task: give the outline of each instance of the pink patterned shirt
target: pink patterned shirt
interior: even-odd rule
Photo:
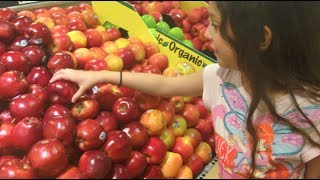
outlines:
[[[215,151],[218,159],[219,169],[219,176],[222,178],[247,178],[251,168],[251,164],[252,160],[251,155],[252,139],[247,130],[246,123],[246,119],[250,103],[250,98],[242,85],[239,71],[231,70],[220,68],[218,64],[212,64],[204,68],[204,84],[203,101],[207,108],[211,110],[215,131]],[[257,109],[253,117],[254,127],[257,133],[258,141],[255,160],[256,164],[254,174],[255,178],[304,178],[304,163],[305,163],[320,155],[320,147],[313,145],[303,136],[295,131],[286,123],[280,120],[275,119],[271,114],[265,113]],[[318,130],[317,132],[303,117],[295,108],[289,94],[276,98],[275,106],[278,114],[285,118],[308,134],[315,142],[320,142],[320,114],[320,104],[298,95],[295,96],[299,105],[308,118],[309,118]]]

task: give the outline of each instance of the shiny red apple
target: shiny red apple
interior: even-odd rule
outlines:
[[[133,148],[135,149],[139,149],[145,145],[148,140],[149,136],[147,130],[141,123],[137,122],[134,121],[134,122],[129,123],[125,125],[122,129],[123,133],[124,131],[128,136],[131,142]]]
[[[105,144],[103,148],[105,153],[111,158],[112,162],[123,162],[129,158],[132,151],[132,146],[129,138],[125,132],[117,130],[115,130],[107,133],[107,139]]]

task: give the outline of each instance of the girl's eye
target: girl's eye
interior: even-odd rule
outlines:
[[[219,28],[219,25],[215,23],[211,23],[211,25],[215,31],[216,30]]]

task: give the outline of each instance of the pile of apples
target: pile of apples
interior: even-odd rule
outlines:
[[[161,53],[155,42],[143,42],[135,37],[123,38],[117,28],[106,29],[101,25],[89,4],[82,3],[67,8],[55,7],[30,11],[16,12],[8,8],[0,9],[0,171],[0,178],[56,178],[60,179],[83,178],[194,178],[212,158],[214,147],[213,127],[209,113],[204,106],[201,97],[163,97],[147,95],[129,88],[105,83],[97,84],[75,103],[71,103],[71,98],[78,89],[78,85],[66,80],[59,80],[53,83],[48,83],[53,74],[59,70],[66,68],[96,71],[104,70],[117,71],[125,71],[162,74],[168,76],[177,76],[195,72],[188,63],[179,63],[174,67],[168,67],[168,57]]]
[[[207,8],[203,7],[198,7],[194,8],[189,11],[186,11],[180,8],[180,1],[161,1],[163,2],[155,1],[127,1],[133,5],[137,12],[142,16],[147,14],[153,16],[157,23],[162,21],[163,17],[162,15],[166,14],[170,16],[174,22],[176,28],[181,28],[182,32],[183,32],[184,40],[189,40],[193,43],[193,48],[199,51],[203,52],[207,51],[209,52],[209,56],[214,58],[214,50],[210,44],[210,40],[205,37],[205,33],[207,28],[209,24],[209,13]],[[174,30],[177,32],[173,32],[172,35],[178,34],[177,37],[181,36],[179,30]],[[187,41],[186,45],[189,45],[189,42]]]

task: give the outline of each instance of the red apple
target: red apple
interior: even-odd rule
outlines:
[[[133,65],[133,67],[128,71],[133,72],[142,72],[143,68],[144,67],[140,64],[137,64]]]
[[[149,59],[148,58],[155,54],[160,52],[158,45],[154,42],[150,41],[151,42],[147,42],[143,44],[145,49],[146,54],[145,57],[145,58]]]
[[[24,37],[26,38],[30,38],[30,39],[33,44],[42,45],[47,45],[51,43],[52,41],[51,33],[49,28],[45,25],[39,22],[35,22],[26,28],[26,29],[24,33]]]
[[[145,171],[143,177],[145,179],[163,179],[163,175],[161,169],[158,165],[150,165],[152,166],[148,166]]]
[[[40,67],[33,67],[29,73],[26,78],[27,82],[31,85],[32,84],[37,84],[44,87],[48,85],[51,78],[52,78],[52,74],[44,67],[38,66]]]
[[[155,108],[159,105],[160,101],[160,96],[154,96],[142,93],[138,91],[135,91],[134,99],[137,103],[139,107],[142,111],[146,111],[146,110]]]
[[[174,96],[169,98],[169,102],[175,109],[175,111],[176,113],[181,111],[183,109],[184,105],[184,100],[183,96]]]
[[[199,33],[199,37],[202,42],[204,43],[208,41],[209,41],[209,39],[205,37],[205,33],[207,29],[208,28],[203,28],[201,29],[200,29]]]
[[[197,8],[194,8],[190,10],[187,15],[187,19],[192,23],[194,24],[200,22],[202,18],[203,14],[203,11],[201,9]]]
[[[40,46],[36,45],[29,45],[25,47],[24,47],[21,52],[23,52],[28,59],[30,60],[31,66],[36,66],[41,65],[41,64],[46,62],[47,60],[47,56],[45,52]]]
[[[53,14],[53,19],[55,26],[60,25],[68,26],[67,25],[69,24],[69,17],[65,14],[55,14],[54,16]],[[51,30],[55,27],[49,29],[51,29]]]
[[[14,19],[17,15],[15,11],[9,8],[5,7],[6,8],[1,8],[0,11],[0,20],[5,20],[9,22]]]
[[[51,33],[52,35],[57,34],[66,34],[70,31],[67,27],[66,25],[57,25],[51,29]]]
[[[203,160],[204,164],[205,164],[209,163],[212,158],[213,155],[212,150],[209,144],[205,142],[200,142],[200,143],[195,150],[195,154],[199,155],[202,160]]]
[[[87,27],[85,23],[83,23],[85,22],[79,19],[70,19],[68,25],[67,24],[68,29],[72,30],[71,31],[75,30],[85,32],[87,29]]]
[[[150,164],[159,164],[165,157],[167,151],[167,147],[159,137],[151,136],[153,137],[150,137],[144,147],[142,147],[141,152],[147,156],[147,162]]]
[[[199,51],[202,49],[203,44],[199,37],[196,37],[191,40],[193,44],[195,49]]]
[[[184,33],[189,33],[191,29],[192,25],[190,21],[187,19],[183,19],[182,22],[182,29]]]
[[[12,117],[9,110],[7,109],[3,110],[0,114],[0,122],[1,124],[6,123],[10,123],[15,124],[16,119]]]
[[[123,63],[123,69],[126,70],[132,68],[135,64],[136,62],[134,54],[130,48],[121,48],[117,53],[118,56],[122,59]]]
[[[95,14],[93,10],[85,10],[81,12],[82,15],[84,19],[84,21],[87,26],[87,27],[92,28],[93,28],[97,25],[99,24],[98,16]]]
[[[73,42],[71,41],[70,37],[65,34],[59,33],[60,34],[56,34],[52,35],[53,41],[53,43],[49,45],[49,48],[53,54],[58,53],[56,52],[67,51],[72,51],[74,48]]]
[[[111,41],[106,41],[99,47],[104,50],[104,51],[107,55],[112,54],[118,54],[116,53],[120,50],[119,49],[115,42]]]
[[[103,42],[103,38],[101,34],[102,33],[100,33],[95,29],[87,29],[89,30],[85,31],[85,34],[87,38],[87,43],[88,43],[87,45],[89,48],[94,47],[99,47],[101,46]]]
[[[53,74],[59,70],[61,69],[70,68],[74,68],[74,61],[72,57],[67,53],[63,52],[59,52],[55,54],[48,60],[47,67],[52,74]]]
[[[174,119],[175,114],[175,110],[173,106],[168,102],[170,101],[167,101],[163,100],[163,102],[162,100],[157,108],[158,109],[162,112],[166,119],[166,124],[168,125],[172,124],[172,123]]]
[[[112,111],[113,104],[114,104],[117,99],[123,96],[122,92],[120,91],[119,87],[116,86],[111,84],[106,84],[102,83],[104,84],[99,84],[93,87],[92,90],[92,96],[99,102],[101,110],[107,110]]]
[[[184,39],[186,39],[192,41],[192,37],[190,33],[184,33]]]
[[[56,139],[46,139],[39,141],[33,146],[32,147],[28,153],[27,157],[33,168],[37,171],[39,176],[42,177],[54,177],[58,175],[67,167],[68,162],[66,153],[66,149],[60,141]]]
[[[202,6],[197,8],[200,9],[202,12],[202,19],[208,19],[209,17],[209,13],[208,8]]]
[[[145,60],[146,52],[146,51],[143,45],[138,43],[133,43],[128,46],[132,51],[134,54],[135,58],[137,62],[141,62],[144,58]]]
[[[4,66],[1,62],[0,65],[0,75],[1,75],[6,72],[5,65]]]
[[[14,152],[14,151],[11,139],[11,133],[15,125],[16,124],[6,123],[2,123],[0,127],[0,154],[2,155],[6,155],[13,154]]]
[[[201,22],[205,27],[209,27],[208,26],[210,22],[209,21],[209,19],[202,19]]]
[[[5,53],[8,49],[8,48],[6,44],[0,41],[0,56]]]
[[[99,59],[101,60],[97,59],[93,59],[85,63],[84,67],[83,69],[87,71],[91,70],[94,71],[108,70],[108,66],[106,62],[106,61]]]
[[[48,10],[43,8],[39,8],[41,9],[37,9],[33,11],[34,15],[38,18],[36,19],[43,17],[47,17],[51,18],[52,17]]]
[[[34,95],[32,94],[26,94],[17,96],[13,99],[12,99],[9,105],[10,114],[18,120],[18,121],[24,118],[25,117],[33,117],[40,118],[44,110],[44,107],[42,101]]]
[[[164,14],[168,14],[173,8],[173,2],[171,1],[162,1],[163,7],[163,12]]]
[[[60,7],[54,6],[56,7],[51,7],[48,11],[51,15],[60,14],[66,14],[66,13],[65,9],[64,9]]]
[[[185,138],[191,143],[194,149],[198,146],[203,139],[201,134],[197,129],[193,128],[188,128],[185,132],[183,136]]]
[[[19,11],[17,14],[17,16],[25,16],[31,18],[32,22],[36,21],[37,18],[33,12],[26,10],[21,10],[23,11]]]
[[[162,21],[163,19],[162,14],[160,12],[156,11],[152,12],[149,14],[152,15],[154,18],[156,22]]]
[[[99,47],[93,47],[89,49],[91,51],[94,58],[94,59],[103,60],[107,55],[104,51],[104,50]]]
[[[94,149],[98,148],[102,145],[106,138],[106,134],[102,126],[96,121],[92,119],[87,119],[82,121],[77,125],[76,132],[76,142],[78,147],[83,151],[91,150]]]
[[[11,133],[11,137],[12,145],[16,148],[25,152],[29,152],[28,151],[34,144],[42,139],[42,120],[41,122],[38,118],[32,117],[26,117],[16,124]]]
[[[29,59],[24,55],[24,53],[13,51],[9,51],[5,53],[0,57],[0,63],[4,64],[7,71],[16,70],[16,71],[20,71],[24,73],[24,75],[27,75],[31,68],[31,64]]]
[[[15,51],[20,51],[18,52],[22,51],[22,49],[28,45],[30,41],[29,39],[24,37],[25,36],[17,36],[17,37],[12,40],[14,41],[11,41],[10,45],[8,49],[8,50]]]
[[[214,133],[210,134],[209,136],[205,141],[208,145],[209,143],[209,145],[214,152],[215,148],[215,137]]]
[[[40,17],[42,18],[38,18],[35,22],[41,23],[48,27],[50,30],[55,26],[54,20],[52,18],[48,17]]]
[[[11,155],[4,155],[0,157],[0,168],[2,164],[9,160],[16,159],[20,159],[18,157]]]
[[[153,12],[160,12],[158,13],[163,14],[163,5],[162,3],[157,1],[152,1],[154,2],[149,3],[147,7],[146,8],[147,13],[150,14]]]
[[[20,94],[24,93],[27,89],[28,84],[22,72],[16,71],[7,71],[0,76],[0,99],[12,98],[19,94]]]
[[[71,100],[73,96],[78,90],[78,88],[76,84],[69,81],[63,80],[59,80],[57,81],[52,83],[47,86],[47,90],[50,102],[53,103],[64,104],[66,105],[71,104]]]
[[[195,24],[191,27],[191,31],[190,34],[194,37],[198,37],[200,33],[200,30],[204,28],[207,28],[201,23],[197,23]]]
[[[175,23],[176,25],[180,25],[182,22],[182,21],[186,16],[186,12],[184,10],[176,8],[175,8],[171,10],[168,15],[171,16],[171,17]]]
[[[114,116],[114,115],[107,111],[101,111],[95,119],[104,129],[104,130],[107,134],[109,131],[116,130],[118,129],[118,125],[116,120]]]
[[[54,104],[47,108],[47,109],[44,114],[43,119],[43,121],[45,121],[54,117],[63,116],[69,116],[69,117],[71,116],[71,112],[65,107],[59,104]]]
[[[126,124],[135,120],[138,118],[139,112],[138,106],[136,102],[132,99],[127,97],[121,97],[114,103],[113,107],[113,111],[112,111],[115,116],[117,120],[120,124]]]
[[[199,155],[195,154],[193,154],[188,160],[186,163],[186,167],[187,165],[191,170],[193,175],[196,176],[200,173],[201,173],[203,169],[205,164],[204,163],[202,159],[201,159]]]
[[[106,179],[131,179],[131,176],[129,174],[127,169],[124,165],[120,164],[113,164],[113,168],[111,172],[112,173],[109,173],[106,177]]]
[[[197,107],[192,104],[185,104],[182,110],[181,111],[181,115],[186,119],[188,127],[192,127],[196,126],[199,121],[199,112],[197,108]]]
[[[213,49],[211,45],[213,43],[210,41],[208,41],[204,43],[201,48],[202,51],[207,50],[208,50],[214,53],[215,49],[214,51],[214,47]]]
[[[165,69],[162,73],[162,75],[167,76],[172,76],[170,77],[175,76],[179,76],[183,75],[182,71],[176,67],[174,66],[169,66],[169,67]]]
[[[80,69],[83,69],[86,63],[93,59],[94,59],[94,58],[91,51],[89,49],[85,48],[80,48],[76,49],[73,53],[73,54],[76,58],[78,62],[78,65]]]
[[[26,28],[33,23],[32,19],[30,17],[24,16],[20,16],[16,18],[14,18],[11,22],[12,25],[13,23],[15,31],[16,32],[21,35],[23,35]]]
[[[113,163],[123,162],[129,158],[132,151],[132,146],[129,138],[125,132],[117,130],[115,130],[107,133],[107,140],[104,146],[104,151],[111,159]]]
[[[194,149],[193,150],[193,145],[191,143],[187,138],[183,137],[177,137],[174,146],[172,148],[172,152],[174,152],[180,154],[182,158],[183,162],[186,162],[193,153]]]
[[[71,111],[72,117],[78,120],[91,119],[95,117],[98,114],[99,110],[99,106],[98,102],[94,99],[86,98],[82,99],[79,100],[81,101],[79,101],[72,107]]]
[[[209,126],[211,126],[207,121],[203,119],[199,119],[199,121],[197,125],[195,126],[195,130],[196,129],[200,132],[203,139],[207,139],[210,135],[211,131],[211,127]]]
[[[79,7],[74,5],[72,5],[65,8],[66,15],[67,14],[68,14],[74,11],[80,12]]]
[[[79,160],[78,166],[81,172],[82,171],[86,177],[90,178],[99,179],[103,178],[111,171],[112,165],[110,158],[103,152],[98,150],[90,150],[92,151],[87,151],[82,154]]]
[[[79,11],[74,11],[67,14],[67,15],[69,19],[69,20],[76,19],[80,19],[78,20],[84,21],[84,19],[81,13],[79,12],[81,11],[77,12]]]
[[[121,35],[121,31],[120,33],[119,29],[115,28],[109,28],[108,30],[107,28],[106,34],[107,32],[109,41],[114,41],[122,37]]]
[[[134,178],[136,177],[140,177],[144,172],[145,168],[146,168],[147,164],[146,156],[143,154],[137,151],[132,151],[132,152],[129,158],[126,162],[126,167],[130,176]]]
[[[161,53],[157,53],[148,58],[148,64],[150,64],[154,66],[159,68],[161,72],[165,70],[168,66],[169,63],[168,58],[165,54]]]
[[[73,30],[67,33],[67,34],[73,43],[74,47],[74,49],[83,48],[85,48],[87,45],[87,39],[86,35],[82,32],[77,30]]]
[[[71,167],[66,169],[66,171],[65,171],[56,178],[58,179],[85,179],[87,178],[82,171],[79,171],[81,170],[77,167],[71,166]]]
[[[147,130],[141,123],[137,122],[133,122],[126,124],[122,129],[122,131],[126,133],[130,139],[130,141],[134,149],[139,149],[146,144],[147,141],[149,137]]]
[[[135,94],[135,90],[133,89],[122,86],[119,87],[119,88],[125,98],[126,97],[133,98],[134,94]]]
[[[138,12],[140,16],[141,16],[147,13],[142,4],[133,4],[134,9]]]
[[[48,97],[46,88],[40,85],[36,84],[33,84],[29,86],[27,93],[29,93],[33,95],[41,101],[41,103],[45,105],[45,108],[49,100]]]
[[[32,167],[29,163],[19,159],[12,159],[3,163],[0,167],[0,178],[3,179],[33,179],[37,177],[36,174],[36,173]]]
[[[75,120],[68,116],[56,116],[58,117],[54,117],[46,119],[43,126],[43,135],[44,139],[48,139],[53,138],[58,139],[62,144],[66,146],[71,144],[72,143],[73,143],[75,136],[76,125]]]
[[[87,10],[93,10],[92,6],[86,3],[82,3],[78,5],[78,6],[80,12]]]
[[[202,98],[196,98],[194,104],[197,108],[199,112],[199,118],[203,119],[207,117],[209,112],[205,106],[204,105]]]
[[[15,29],[14,25],[13,25],[7,21],[2,20],[1,22],[0,20],[0,40],[1,40],[5,42],[10,42],[15,36],[15,32],[14,28]]]

